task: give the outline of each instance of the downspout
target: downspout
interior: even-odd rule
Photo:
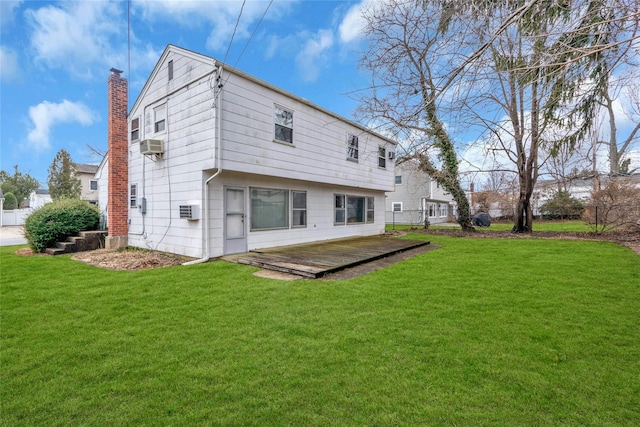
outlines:
[[[214,92],[216,107],[216,130],[214,139],[216,152],[216,163],[217,169],[215,173],[205,181],[204,186],[203,209],[203,253],[202,258],[184,263],[181,265],[192,265],[202,263],[208,261],[210,257],[209,250],[209,238],[210,230],[209,219],[210,215],[209,208],[209,185],[215,178],[221,174],[223,170],[221,165],[222,137],[221,128],[222,122],[221,118],[222,108],[222,85],[221,78],[223,69],[221,63],[219,66],[216,89],[219,90],[216,97]]]

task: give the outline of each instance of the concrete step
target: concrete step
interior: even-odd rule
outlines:
[[[45,251],[46,254],[54,256],[57,255],[61,255],[65,253],[63,249],[57,248],[46,248]]]
[[[76,252],[76,242],[74,241],[67,241],[65,242],[57,242],[56,244],[57,248],[63,250],[65,253]]]

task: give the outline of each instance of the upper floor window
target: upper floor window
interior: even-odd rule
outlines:
[[[275,114],[275,140],[293,144],[293,112],[278,106],[275,106],[274,112]]]
[[[98,181],[96,180],[91,180],[90,183],[90,190],[93,191],[99,190],[98,189]]]
[[[395,178],[395,184],[397,185],[401,185],[402,183],[402,176],[400,175],[396,175]]]
[[[130,131],[131,141],[135,141],[139,139],[139,118],[136,118],[131,121],[131,127]]]
[[[161,106],[154,108],[154,132],[161,132],[165,130],[166,112],[166,104],[161,105]]]
[[[357,161],[359,156],[358,137],[358,136],[350,134],[348,135],[347,144],[347,159]]]
[[[385,147],[381,146],[379,146],[378,153],[378,167],[382,168],[386,168],[386,151]]]

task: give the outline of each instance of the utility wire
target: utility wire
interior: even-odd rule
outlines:
[[[236,33],[243,10],[247,0],[243,0],[239,14],[236,22],[234,28],[228,47],[224,57],[223,63],[226,63],[227,58]]]
[[[257,24],[252,33],[250,37],[243,48],[239,56],[234,64],[234,68],[236,66],[245,52],[248,46],[252,40],[265,16],[271,6],[273,2],[273,0],[271,0],[268,5]]]

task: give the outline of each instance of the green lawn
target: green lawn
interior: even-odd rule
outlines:
[[[443,247],[351,281],[280,281],[253,277],[254,268],[220,262],[134,272],[107,271],[76,262],[67,257],[19,257],[12,254],[16,247],[0,248],[1,285],[0,314],[1,349],[0,368],[1,426],[171,426],[194,425],[247,426],[389,426],[393,425],[600,426],[640,425],[640,256],[611,243],[525,239],[470,239],[415,234],[408,237],[429,239]]]
[[[536,220],[533,224],[533,231],[576,232],[593,232],[593,229],[583,221],[571,220],[573,221],[554,221]],[[477,230],[484,231],[510,231],[513,227],[513,222],[493,222],[490,227],[476,227]],[[421,228],[421,226],[412,226],[400,224],[392,225],[388,223],[386,227],[387,231],[396,230],[405,230],[413,228]],[[433,224],[428,229],[460,229],[460,226],[442,225]]]

